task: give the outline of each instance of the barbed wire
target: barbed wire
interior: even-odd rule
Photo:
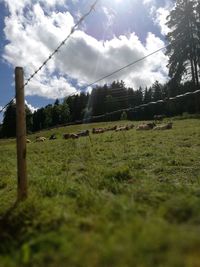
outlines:
[[[0,114],[14,101],[15,97],[14,96],[8,103],[1,108],[0,113]]]
[[[85,13],[77,22],[71,29],[70,33],[67,36],[57,47],[49,56],[35,72],[31,75],[30,76],[24,84],[23,87],[26,87],[29,83],[35,76],[38,72],[42,70],[42,69],[52,58],[58,52],[62,46],[64,46],[67,41],[71,36],[77,29],[78,27],[85,19],[87,17],[91,14],[92,11],[94,11],[96,6],[99,1],[100,0],[95,0],[95,1],[91,6],[88,12]],[[0,110],[0,114],[10,105],[15,98],[16,97],[14,97]]]
[[[42,70],[42,69],[52,58],[58,52],[62,46],[64,46],[66,42],[77,29],[80,24],[84,21],[86,17],[88,17],[93,10],[95,10],[95,8],[99,0],[95,0],[95,1],[91,6],[88,12],[85,13],[71,29],[70,33],[67,36],[58,46],[49,56],[35,72],[29,77],[24,85],[24,87],[28,85],[28,84],[34,77],[38,72]]]
[[[163,50],[169,46],[169,44],[165,46],[145,56],[128,64],[116,70],[109,74],[104,76],[93,82],[89,84],[88,84],[86,88],[92,86],[98,82],[99,82],[114,75],[115,74],[120,72],[125,69],[138,63],[155,54]]]
[[[82,87],[82,90],[84,90],[88,88],[89,87],[91,87],[97,83],[110,77],[117,73],[121,72],[121,71],[134,65],[140,62],[157,53],[165,49],[173,44],[178,42],[184,38],[182,37],[175,40],[171,42],[171,43],[164,46],[146,55],[142,57],[137,60],[135,60],[124,66],[115,70],[109,74],[106,75],[94,81],[87,85]],[[73,96],[72,94],[67,97]],[[76,95],[76,94],[77,93],[73,94]]]
[[[102,115],[94,116],[91,117],[87,119],[89,120],[100,119],[105,117],[108,116],[122,112],[128,112],[135,111],[141,108],[145,108],[152,105],[160,104],[164,104],[177,99],[180,99],[187,96],[195,95],[199,93],[200,93],[200,89],[199,89],[192,92],[187,92],[183,94],[172,97],[167,98],[160,100],[159,100],[152,102],[142,104],[131,108],[127,108],[118,110],[108,113]]]

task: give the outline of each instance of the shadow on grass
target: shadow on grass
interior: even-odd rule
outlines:
[[[24,207],[26,205],[25,201],[16,201],[5,213],[1,218],[0,216],[0,238],[1,242],[0,243],[0,253],[7,253],[13,249],[13,247],[17,246],[19,243],[23,238],[23,229],[26,223],[27,211]]]
[[[5,229],[3,228],[7,226],[7,222],[8,222],[11,215],[16,209],[18,207],[19,203],[19,201],[15,201],[14,203],[6,212],[1,218],[0,216],[0,237],[2,233],[2,230]]]

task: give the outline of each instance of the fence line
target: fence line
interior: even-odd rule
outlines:
[[[190,95],[194,95],[200,93],[200,89],[193,92],[188,92],[184,94],[175,96],[175,97],[166,98],[165,100],[160,100],[153,102],[151,102],[144,104],[139,105],[132,108],[127,108],[118,110],[108,113],[96,116],[91,116],[82,120],[77,120],[73,122],[66,123],[57,125],[43,129],[36,131],[38,132],[55,129],[57,128],[66,127],[70,126],[75,125],[86,123],[90,123],[92,121],[96,119],[100,119],[105,117],[111,115],[124,112],[124,111],[126,112],[135,111],[141,108],[144,108],[151,105],[159,104],[163,104],[176,99]],[[34,134],[33,132],[32,134]]]
[[[128,108],[117,110],[112,112],[97,116],[93,116],[87,119],[90,120],[104,118],[105,116],[109,116],[120,112],[124,112],[136,111],[136,110],[141,108],[145,108],[152,105],[168,103],[170,101],[171,101],[182,98],[186,96],[195,95],[199,93],[200,93],[200,89],[197,90],[192,92],[188,92],[184,94],[178,95],[174,97],[166,98],[163,100],[158,100],[154,102],[151,102],[139,105],[132,108]]]

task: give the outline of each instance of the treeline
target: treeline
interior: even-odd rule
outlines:
[[[26,114],[27,132],[30,133],[61,125],[66,125],[72,123],[78,123],[119,120],[121,117],[124,109],[131,109],[140,105],[161,100],[165,100],[165,103],[150,105],[146,107],[128,111],[126,111],[126,115],[127,119],[136,120],[144,120],[153,119],[154,115],[159,114],[164,114],[167,116],[171,116],[180,115],[184,112],[193,113],[200,113],[200,94],[196,95],[189,95],[182,98],[171,101],[168,101],[168,98],[188,92],[193,91],[196,89],[192,82],[188,82],[184,84],[173,84],[171,81],[164,85],[160,84],[157,80],[150,88],[140,88],[136,90],[126,87],[124,81],[115,81],[110,85],[99,86],[93,89],[91,93],[82,93],[68,97],[61,101],[56,100],[55,103],[39,109],[33,113],[26,106]],[[11,103],[7,108],[4,115],[3,123],[0,129],[0,137],[11,137],[16,135],[16,107],[15,103]]]

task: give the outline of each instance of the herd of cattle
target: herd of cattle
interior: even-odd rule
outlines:
[[[155,122],[148,122],[138,125],[136,128],[137,131],[148,130],[165,130],[172,129],[172,122],[169,122],[165,124],[161,124],[157,125],[156,124]],[[93,128],[92,130],[92,134],[99,134],[110,131],[114,131],[116,132],[123,131],[127,131],[133,129],[135,126],[132,124],[128,124],[130,125],[120,126],[115,126],[104,128]],[[63,134],[63,138],[66,139],[77,139],[81,137],[88,136],[90,136],[90,132],[89,130],[85,130],[77,133],[67,133]],[[43,142],[48,139],[47,138],[42,136],[37,136],[35,140],[35,142]],[[57,138],[55,134],[52,134],[49,138],[49,140],[53,140],[57,139]],[[27,139],[27,143],[31,143],[31,140]]]

